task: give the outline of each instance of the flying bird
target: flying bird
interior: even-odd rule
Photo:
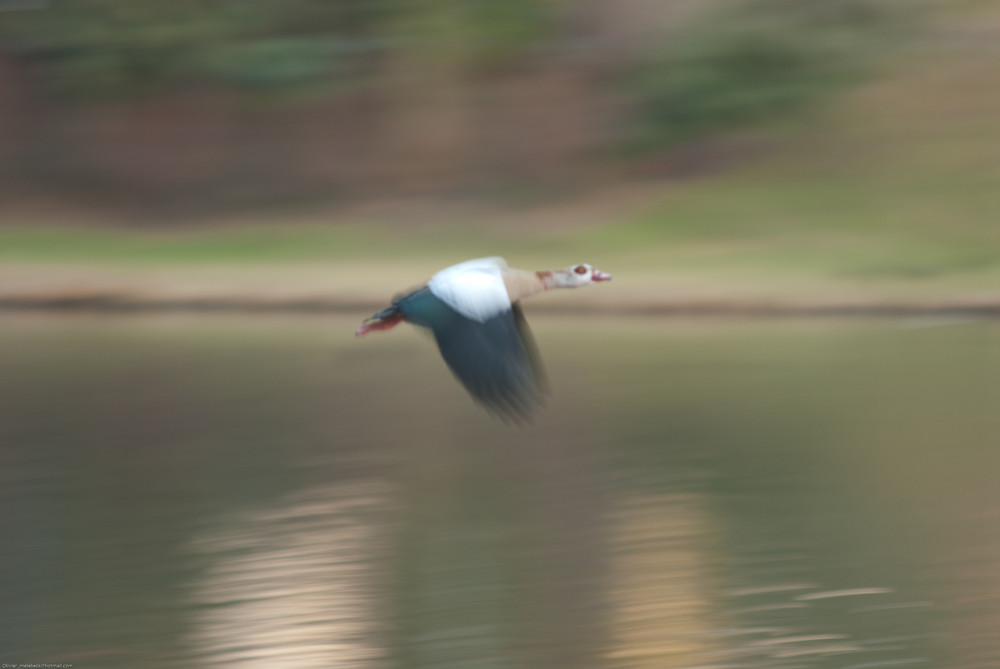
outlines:
[[[355,334],[360,337],[372,331],[389,330],[404,321],[429,329],[434,335],[442,356],[452,372],[476,401],[493,413],[506,420],[525,420],[540,402],[545,391],[544,371],[519,303],[521,299],[552,289],[579,287],[610,280],[612,276],[583,263],[566,268],[533,272],[509,268],[502,257],[490,257],[467,261],[444,269],[433,275],[425,285],[394,297],[390,307],[365,320]]]

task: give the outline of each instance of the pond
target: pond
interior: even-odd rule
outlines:
[[[1000,660],[1000,325],[995,322],[782,320],[768,321],[532,317],[554,394],[531,426],[505,426],[476,407],[449,374],[429,339],[407,327],[357,340],[351,334],[361,317],[61,316],[21,314],[0,318],[0,653],[0,663],[61,663],[75,667],[400,668],[824,668],[929,667],[997,668]]]

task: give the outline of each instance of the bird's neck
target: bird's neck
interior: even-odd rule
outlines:
[[[540,287],[540,291],[548,290],[559,287],[558,283],[554,274],[551,270],[540,270],[533,273],[535,274],[536,280]]]
[[[504,283],[511,303],[531,296],[547,290],[549,287],[544,276],[545,272],[533,272],[522,270],[508,269],[503,272]]]
[[[560,271],[556,270],[540,270],[535,273],[537,280],[541,287],[540,290],[547,290],[571,287],[566,283],[564,274]]]

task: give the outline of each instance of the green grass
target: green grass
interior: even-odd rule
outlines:
[[[511,230],[457,220],[421,226],[387,222],[338,224],[292,223],[182,231],[11,226],[0,228],[0,260],[18,262],[99,263],[139,265],[295,263],[371,258],[394,259],[422,256],[445,259],[495,252],[536,261],[566,255],[627,262],[639,269],[653,270],[662,263],[691,270],[721,266],[769,267],[806,272],[915,276],[987,270],[1000,265],[1000,230],[992,214],[1000,210],[1000,191],[984,179],[981,183],[955,178],[925,185],[918,170],[909,183],[887,184],[877,175],[794,175],[782,167],[760,168],[667,188],[668,192],[634,211],[585,229]]]
[[[911,282],[916,288],[931,283],[952,283],[965,288],[1000,288],[1000,228],[992,220],[991,212],[1000,211],[1000,195],[961,180],[924,188],[903,184],[890,188],[869,177],[794,176],[777,167],[772,171],[749,171],[675,187],[637,210],[585,229],[515,230],[451,221],[419,227],[388,222],[330,225],[303,223],[179,232],[151,232],[143,230],[0,227],[0,262],[112,265],[139,267],[321,264],[369,259],[412,266],[419,260],[443,265],[469,257],[501,253],[517,266],[546,267],[585,260],[618,273],[700,276],[721,283],[766,278],[830,285],[846,282]]]
[[[371,235],[356,228],[305,226],[256,226],[249,228],[237,228],[179,232],[175,231],[151,232],[142,230],[57,227],[12,227],[0,230],[0,258],[17,261],[35,261],[155,264],[170,263],[295,262],[368,251],[373,240]]]
[[[577,241],[582,250],[588,247],[625,255],[636,254],[653,263],[657,259],[691,267],[719,264],[766,266],[812,272],[918,275],[962,272],[1000,266],[1000,229],[993,224],[991,212],[1000,210],[1000,196],[986,189],[968,194],[969,184],[954,184],[954,191],[944,193],[928,188],[902,188],[894,191],[869,178],[848,180],[797,178],[786,173],[772,176],[747,175],[701,183],[665,198],[625,221],[580,235]]]

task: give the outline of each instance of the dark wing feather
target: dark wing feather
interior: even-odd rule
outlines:
[[[520,307],[515,304],[512,309],[481,323],[463,316],[427,291],[418,291],[401,299],[397,304],[413,323],[431,328],[444,359],[450,369],[471,395],[487,409],[508,420],[525,420],[541,402],[544,391],[544,374],[534,342]]]
[[[542,391],[539,371],[536,365],[537,356],[531,343],[525,341],[522,335],[524,319],[515,315],[517,310],[501,314],[482,323],[460,316],[446,326],[432,327],[443,358],[455,375],[475,399],[502,417],[510,419],[527,418],[540,403]]]
[[[538,348],[519,303],[513,303],[512,312],[521,341],[534,374],[536,386],[541,394],[548,394],[549,390],[548,378]]]

